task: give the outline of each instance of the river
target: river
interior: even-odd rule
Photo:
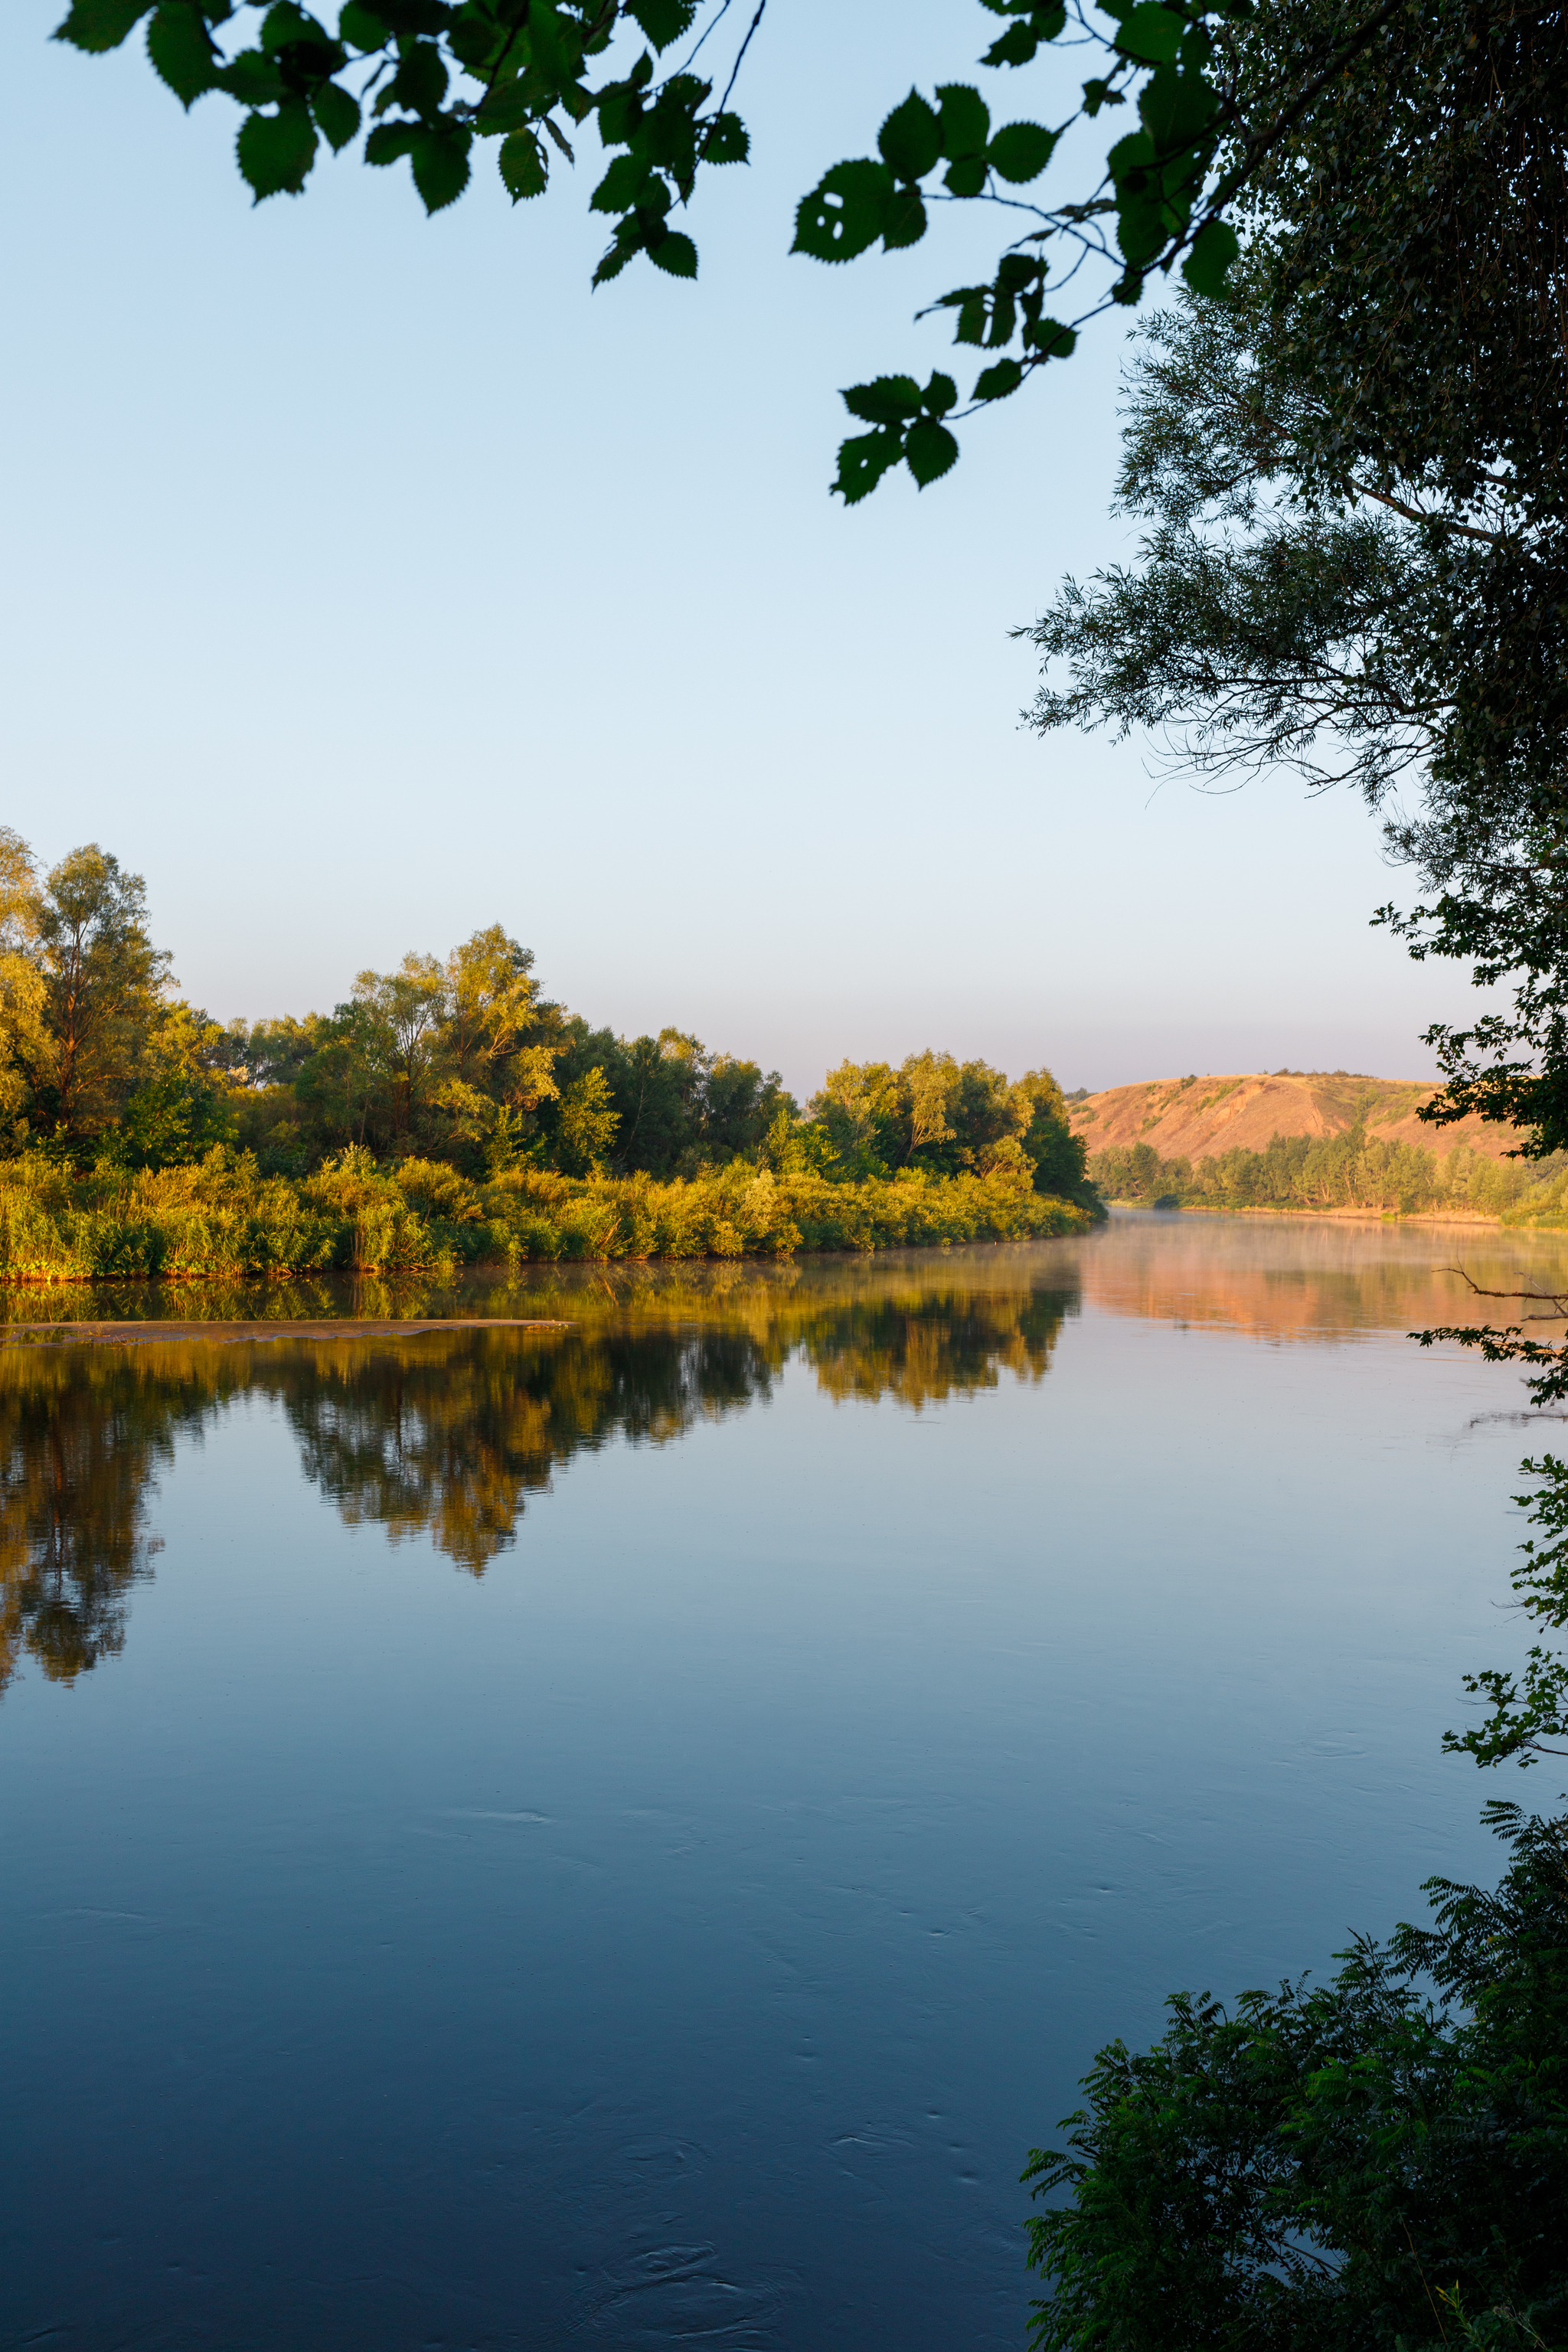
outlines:
[[[1420,1910],[1426,1874],[1494,1874],[1482,1799],[1557,1793],[1440,1754],[1439,1734],[1465,1719],[1461,1671],[1521,1653],[1506,1600],[1521,1457],[1562,1433],[1528,1414],[1519,1377],[1405,1333],[1472,1314],[1453,1263],[1484,1282],[1568,1280],[1568,1237],[1337,1221],[1148,1214],[1081,1240],[791,1266],[558,1269],[416,1291],[10,1293],[13,1327],[74,1316],[541,1316],[562,1328],[81,1346],[16,1328],[1,1351],[0,2074],[0,2343],[98,2352],[420,2352],[420,2347],[717,2347],[769,2352],[1018,2352],[1028,2314],[1020,2167],[1054,2131],[1099,2043],[1157,2033],[1167,1991],[1268,1984]]]

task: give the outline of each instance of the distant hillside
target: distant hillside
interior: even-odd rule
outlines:
[[[1343,1072],[1284,1073],[1191,1076],[1107,1089],[1069,1104],[1073,1126],[1091,1153],[1146,1141],[1164,1160],[1183,1157],[1194,1161],[1238,1148],[1262,1151],[1274,1135],[1331,1137],[1346,1131],[1363,1113],[1369,1139],[1408,1143],[1441,1155],[1461,1143],[1491,1160],[1500,1160],[1519,1139],[1515,1129],[1472,1118],[1441,1129],[1423,1122],[1415,1114],[1436,1090],[1430,1083],[1389,1080]]]

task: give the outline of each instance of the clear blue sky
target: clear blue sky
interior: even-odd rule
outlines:
[[[156,930],[189,993],[220,1017],[331,1006],[356,972],[500,920],[534,947],[549,992],[627,1033],[671,1023],[774,1064],[804,1092],[829,1061],[942,1046],[1094,1087],[1151,1075],[1285,1065],[1421,1074],[1420,1028],[1474,1003],[1461,973],[1411,966],[1366,916],[1410,883],[1383,867],[1374,823],[1344,795],[1310,803],[1289,779],[1215,800],[1150,778],[1141,750],[1022,732],[1033,660],[1007,632],[1124,542],[1108,517],[1121,327],[1105,321],[1068,367],[968,433],[958,473],[921,496],[901,478],[852,514],[826,496],[842,416],[835,388],[890,367],[942,364],[947,330],[912,311],[968,272],[951,242],[830,270],[787,256],[794,203],[826,163],[862,151],[908,83],[971,75],[987,22],[969,0],[773,0],[737,98],[753,130],[755,164],[712,179],[695,210],[701,281],[679,286],[641,263],[597,296],[586,285],[604,232],[586,214],[592,161],[514,213],[484,157],[468,197],[427,223],[405,173],[321,164],[305,198],[251,208],[230,159],[236,110],[213,97],[184,119],[138,49],[90,61],[46,40],[65,0],[11,0],[0,26],[0,163],[5,287],[3,816],[47,860],[95,837],[146,877]]]

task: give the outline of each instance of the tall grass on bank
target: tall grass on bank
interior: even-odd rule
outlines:
[[[104,1168],[79,1174],[31,1154],[0,1164],[0,1281],[14,1284],[138,1279],[278,1278],[337,1269],[388,1274],[450,1271],[464,1264],[574,1259],[785,1257],[799,1250],[854,1250],[1020,1239],[1087,1230],[1089,1211],[1033,1192],[1026,1162],[942,1179],[907,1174],[887,1182],[834,1183],[813,1172],[782,1175],[742,1162],[689,1180],[660,1182],[642,1175],[580,1180],[533,1170],[476,1183],[444,1163],[408,1160],[387,1169],[356,1148],[301,1181],[260,1174],[253,1156],[219,1148],[194,1164],[142,1173]]]

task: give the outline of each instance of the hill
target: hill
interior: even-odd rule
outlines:
[[[1328,1138],[1348,1131],[1363,1115],[1368,1139],[1412,1145],[1442,1155],[1461,1144],[1489,1160],[1501,1160],[1519,1139],[1515,1129],[1473,1118],[1439,1129],[1419,1119],[1418,1110],[1437,1090],[1428,1082],[1382,1079],[1362,1074],[1281,1071],[1157,1080],[1108,1089],[1068,1102],[1074,1129],[1091,1153],[1147,1142],[1164,1160],[1183,1157],[1194,1162],[1237,1148],[1262,1152],[1275,1135]]]

